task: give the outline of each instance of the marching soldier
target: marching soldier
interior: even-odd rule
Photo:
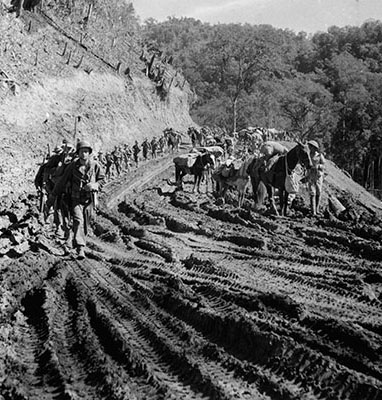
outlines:
[[[121,173],[122,163],[122,160],[123,156],[119,146],[116,146],[115,150],[112,153],[116,170],[118,177]]]
[[[105,167],[106,165],[106,160],[105,155],[104,155],[102,150],[101,149],[98,153],[97,157],[97,161],[101,164],[101,166]]]
[[[100,164],[96,161],[91,159],[92,147],[87,141],[79,141],[76,148],[78,156],[78,159],[69,164],[60,180],[57,183],[54,189],[54,193],[58,195],[69,191],[71,202],[71,211],[73,218],[73,245],[75,246],[79,260],[85,257],[86,236],[88,235],[90,220],[97,205],[97,194],[104,183],[105,177]]]
[[[129,171],[130,167],[130,162],[132,154],[132,151],[129,145],[127,144],[124,145],[123,154],[123,158],[124,162],[125,170]]]
[[[142,144],[142,153],[145,160],[149,159],[148,158],[148,153],[150,149],[150,145],[147,138],[146,137]]]
[[[165,136],[163,135],[164,136],[160,136],[158,143],[159,148],[159,152],[163,154],[165,152],[166,140]]]
[[[111,171],[114,160],[112,154],[109,152],[107,152],[105,158],[105,166],[106,170],[105,174],[107,179],[110,180],[112,175],[112,171]]]
[[[138,141],[136,140],[134,145],[133,148],[133,154],[135,163],[137,168],[138,168],[139,158],[139,153],[141,150],[138,144]]]
[[[155,157],[156,159],[157,153],[158,143],[156,137],[154,136],[151,142],[151,150],[153,160]]]

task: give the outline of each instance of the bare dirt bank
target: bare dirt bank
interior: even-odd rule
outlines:
[[[130,58],[130,73],[126,74],[94,56],[92,48],[68,39],[65,29],[57,30],[56,25],[42,13],[24,13],[24,19],[20,20],[0,10],[0,33],[2,40],[0,47],[0,139],[2,144],[0,166],[0,196],[11,193],[16,194],[29,191],[38,164],[46,153],[48,143],[52,149],[64,139],[74,143],[78,138],[90,140],[96,150],[111,150],[116,144],[131,143],[162,134],[163,129],[170,126],[184,133],[193,122],[188,114],[193,95],[183,77],[166,64],[166,91],[161,90],[142,72],[145,68],[145,62],[139,59],[139,44],[131,39],[131,53],[122,53]],[[77,61],[83,59],[79,68]],[[97,40],[100,45],[102,37]]]

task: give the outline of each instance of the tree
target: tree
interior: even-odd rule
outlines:
[[[301,140],[312,138],[317,138],[324,142],[328,142],[328,135],[335,126],[336,118],[336,114],[333,110],[333,104],[332,95],[320,84],[314,81],[310,76],[300,75],[292,79],[284,80],[280,94],[280,106],[282,115],[289,121],[289,125],[286,129],[294,134],[295,137]]]
[[[362,164],[369,150],[370,137],[375,129],[375,121],[378,120],[379,113],[372,104],[376,101],[380,106],[380,99],[381,95],[373,89],[373,86],[380,88],[375,75],[369,71],[365,62],[356,58],[346,51],[335,56],[328,65],[327,74],[329,78],[330,88],[339,107],[339,117],[337,126],[333,133],[332,142],[333,157],[336,162],[349,171],[353,178],[362,183],[363,169]],[[336,151],[336,149],[341,149],[341,151]]]
[[[220,91],[231,102],[232,128],[236,132],[238,118],[239,102],[242,97],[248,94],[253,90],[255,83],[259,81],[263,76],[270,75],[275,68],[276,62],[276,55],[274,51],[274,44],[271,39],[266,37],[261,29],[255,31],[248,25],[232,25],[220,25],[216,26],[211,39],[206,45],[206,51],[203,52],[204,61],[201,66],[202,70],[201,75],[204,80],[217,82]]]

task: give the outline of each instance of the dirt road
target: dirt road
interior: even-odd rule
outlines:
[[[381,231],[327,218],[313,218],[297,214],[292,218],[277,218],[258,214],[247,208],[240,210],[230,205],[217,206],[212,194],[191,194],[191,184],[186,183],[184,192],[175,193],[166,180],[173,177],[171,155],[145,164],[137,171],[107,185],[84,261],[78,261],[70,254],[65,255],[62,244],[39,225],[32,199],[26,199],[22,207],[3,214],[10,222],[2,231],[4,236],[27,238],[24,251],[20,250],[22,239],[1,258],[0,393],[4,399],[342,399],[382,399],[382,312]]]

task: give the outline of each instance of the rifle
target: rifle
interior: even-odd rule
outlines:
[[[94,218],[95,213],[98,206],[98,197],[97,192],[93,191],[91,193],[91,201],[86,207],[85,206],[83,211],[84,221],[84,230],[86,236],[87,234],[88,236],[91,219]]]
[[[39,211],[40,213],[43,212],[46,200],[46,196],[44,191],[42,187],[40,190],[39,188]]]

